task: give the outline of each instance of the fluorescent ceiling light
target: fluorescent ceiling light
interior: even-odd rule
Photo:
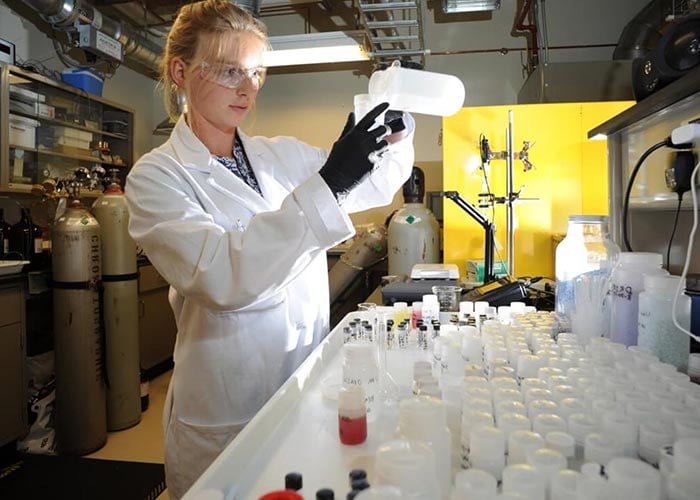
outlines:
[[[590,140],[595,141],[600,141],[605,140],[607,139],[607,135],[601,133],[597,133],[599,134],[596,134],[592,137],[590,137]]]
[[[362,31],[356,32],[344,32],[340,31],[278,36],[269,37],[272,46],[272,50],[264,54],[263,62],[266,67],[285,66],[369,60],[369,55],[363,45],[364,34]]]
[[[443,0],[443,12],[446,13],[476,12],[483,11],[491,11],[500,9],[501,0]]]

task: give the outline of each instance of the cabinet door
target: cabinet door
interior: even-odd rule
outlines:
[[[25,359],[22,340],[22,329],[20,323],[0,327],[0,401],[3,409],[0,413],[0,446],[20,437],[25,431],[25,411],[26,405],[24,373],[24,365]]]

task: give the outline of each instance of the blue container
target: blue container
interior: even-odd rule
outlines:
[[[98,73],[88,68],[78,68],[65,70],[61,74],[63,82],[97,96],[102,96],[103,84],[104,80]]]

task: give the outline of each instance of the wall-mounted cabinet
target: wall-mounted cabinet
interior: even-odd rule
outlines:
[[[29,193],[33,184],[40,184],[47,178],[61,179],[70,178],[77,167],[86,167],[89,171],[98,165],[106,170],[120,168],[122,180],[133,162],[133,111],[120,105],[37,74],[28,72],[11,65],[0,65],[0,192]]]

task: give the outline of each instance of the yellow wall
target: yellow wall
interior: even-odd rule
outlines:
[[[515,211],[515,276],[554,276],[552,238],[554,234],[566,232],[568,216],[572,214],[608,214],[607,183],[607,157],[605,141],[589,141],[586,136],[589,130],[631,106],[634,102],[605,102],[498,106],[464,108],[456,115],[443,119],[443,190],[457,190],[467,200],[476,206],[483,182],[478,142],[481,133],[488,137],[492,151],[505,151],[509,109],[513,111],[514,130],[513,145],[516,151],[521,150],[524,139],[533,143],[528,156],[536,168],[524,173],[521,161],[514,162],[514,191],[524,187],[521,197],[538,200],[518,202]],[[444,262],[458,264],[461,275],[465,277],[465,260],[483,259],[483,229],[450,200],[444,200]],[[488,177],[491,190],[496,196],[506,196],[506,160],[492,160]],[[506,258],[506,210],[504,204],[495,207],[497,260]]]

